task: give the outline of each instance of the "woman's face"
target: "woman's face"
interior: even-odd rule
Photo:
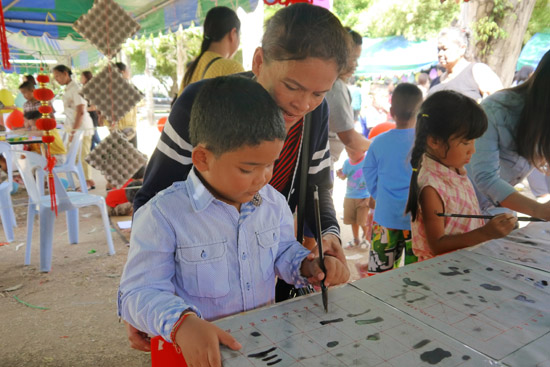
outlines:
[[[258,48],[255,52],[252,69],[258,81],[271,95],[282,110],[287,130],[296,123],[307,113],[312,111],[321,104],[326,93],[330,90],[338,75],[337,63],[332,60],[327,61],[317,58],[309,58],[302,60],[276,61],[265,62],[262,48]]]
[[[81,84],[84,85],[87,83],[87,78],[83,75],[85,74],[81,74],[80,81]]]
[[[464,57],[465,51],[465,46],[459,44],[455,41],[446,37],[441,37],[438,42],[438,55],[439,63],[449,71],[451,71],[454,66],[459,61]]]
[[[349,64],[347,67],[346,71],[340,75],[341,79],[347,82],[355,72],[356,69],[358,65],[358,60],[360,57],[362,50],[362,45],[355,45],[353,48],[349,58]]]
[[[60,85],[64,85],[68,84],[71,80],[71,79],[67,72],[62,72],[55,70],[53,70],[53,74],[54,78]]]

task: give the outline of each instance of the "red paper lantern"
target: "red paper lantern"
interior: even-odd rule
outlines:
[[[51,106],[47,105],[43,106],[40,106],[38,109],[38,111],[42,114],[49,114],[53,112],[53,108]]]
[[[56,128],[56,123],[55,119],[50,117],[50,114],[53,110],[49,103],[55,96],[51,89],[47,88],[46,83],[49,82],[49,77],[43,73],[44,71],[43,67],[40,68],[41,73],[37,77],[40,88],[34,90],[33,94],[36,99],[40,101],[41,105],[38,110],[43,116],[36,121],[37,129],[44,130],[44,134],[42,137],[42,141],[47,144],[46,154],[47,162],[46,170],[48,171],[48,183],[50,194],[51,206],[51,210],[55,211],[56,217],[58,212],[57,207],[57,202],[55,190],[53,169],[56,163],[56,158],[50,153],[50,145],[54,142],[55,138],[50,131]]]
[[[47,75],[41,74],[37,76],[36,80],[40,83],[48,83],[49,81],[49,76]]]
[[[12,111],[9,115],[6,120],[6,126],[11,130],[23,127],[24,125],[24,117],[23,113],[19,110],[18,111],[17,109]]]
[[[157,127],[160,133],[161,131],[162,133],[165,124],[167,120],[167,116],[163,116],[165,117],[161,117],[157,122]]]
[[[47,101],[52,100],[55,96],[52,90],[45,88],[39,88],[34,90],[33,94],[36,99],[40,101]]]
[[[55,139],[56,138],[52,135],[45,135],[43,136],[42,137],[42,141],[45,143],[53,143],[53,142]]]
[[[36,121],[36,125],[39,130],[51,130],[55,129],[57,124],[55,119],[51,118],[40,118]]]

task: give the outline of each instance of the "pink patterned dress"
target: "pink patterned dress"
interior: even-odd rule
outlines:
[[[472,184],[467,175],[461,175],[457,173],[455,169],[451,169],[432,159],[425,155],[422,157],[422,163],[418,178],[418,185],[421,192],[425,187],[429,186],[436,190],[440,197],[443,203],[445,213],[460,214],[470,214],[477,215],[481,214],[479,204]],[[435,256],[430,249],[428,244],[423,221],[421,209],[419,205],[419,211],[415,221],[411,223],[413,252],[417,256],[419,261],[425,260]],[[445,217],[444,231],[445,235],[458,234],[469,232],[484,225],[484,220],[475,218],[463,218]]]

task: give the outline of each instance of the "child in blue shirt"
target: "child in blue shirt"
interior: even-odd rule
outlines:
[[[190,128],[192,170],[185,181],[177,182],[157,195],[135,213],[129,255],[120,283],[119,306],[122,318],[138,329],[153,335],[159,335],[180,349],[189,365],[220,365],[219,342],[237,351],[241,347],[235,338],[208,321],[274,303],[276,276],[299,287],[325,279],[325,284],[335,285],[347,281],[345,264],[330,256],[325,257],[326,275],[321,271],[318,259],[295,240],[293,216],[283,196],[269,185],[274,163],[282,148],[286,133],[282,113],[267,91],[259,84],[247,78],[233,76],[212,79],[206,82],[196,98],[191,111]]]
[[[417,86],[407,83],[401,83],[394,89],[390,112],[396,124],[396,128],[377,136],[371,145],[364,161],[363,171],[369,192],[376,202],[368,267],[368,271],[374,273],[392,269],[397,266],[404,250],[405,252],[405,264],[413,263],[417,260],[412,251],[410,215],[405,215],[405,207],[407,202],[412,169],[409,156],[414,142],[416,115],[422,100],[422,92]]]
[[[363,173],[363,161],[365,157],[365,153],[361,151],[355,150],[346,146],[345,148],[348,155],[348,159],[344,163],[343,167],[337,171],[337,176],[342,179],[347,179],[347,183],[346,192],[344,200],[344,223],[352,226],[353,240],[348,242],[347,247],[351,247],[366,244],[367,240],[366,236],[367,230],[367,220],[369,212],[368,200],[370,195],[367,189],[366,182]],[[360,240],[359,233],[359,226],[363,231],[363,235]]]

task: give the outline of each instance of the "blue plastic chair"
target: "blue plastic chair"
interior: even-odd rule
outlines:
[[[74,134],[67,153],[65,162],[62,164],[54,167],[54,173],[65,173],[69,184],[68,187],[74,190],[77,188],[74,182],[73,175],[74,173],[76,175],[80,183],[80,190],[84,193],[88,193],[87,185],[81,161],[81,154],[83,134],[84,130],[77,130]]]
[[[5,142],[0,142],[0,155],[3,155],[6,161],[8,179],[0,184],[0,216],[7,242],[11,242],[14,241],[14,232],[13,228],[17,226],[11,198],[11,192],[13,188],[13,174],[12,159],[11,146]]]
[[[32,152],[14,152],[16,159],[15,161],[25,184],[29,197],[27,223],[27,235],[25,259],[25,265],[29,265],[31,258],[31,246],[34,222],[34,218],[38,213],[40,222],[40,271],[48,273],[51,269],[53,240],[54,222],[56,217],[55,212],[50,209],[50,195],[41,195],[41,189],[44,185],[46,158]],[[94,205],[100,209],[110,255],[115,254],[105,200],[102,196],[78,192],[67,192],[55,172],[54,178],[58,210],[59,213],[66,211],[69,241],[72,245],[78,243],[79,227],[79,221],[78,208]]]

